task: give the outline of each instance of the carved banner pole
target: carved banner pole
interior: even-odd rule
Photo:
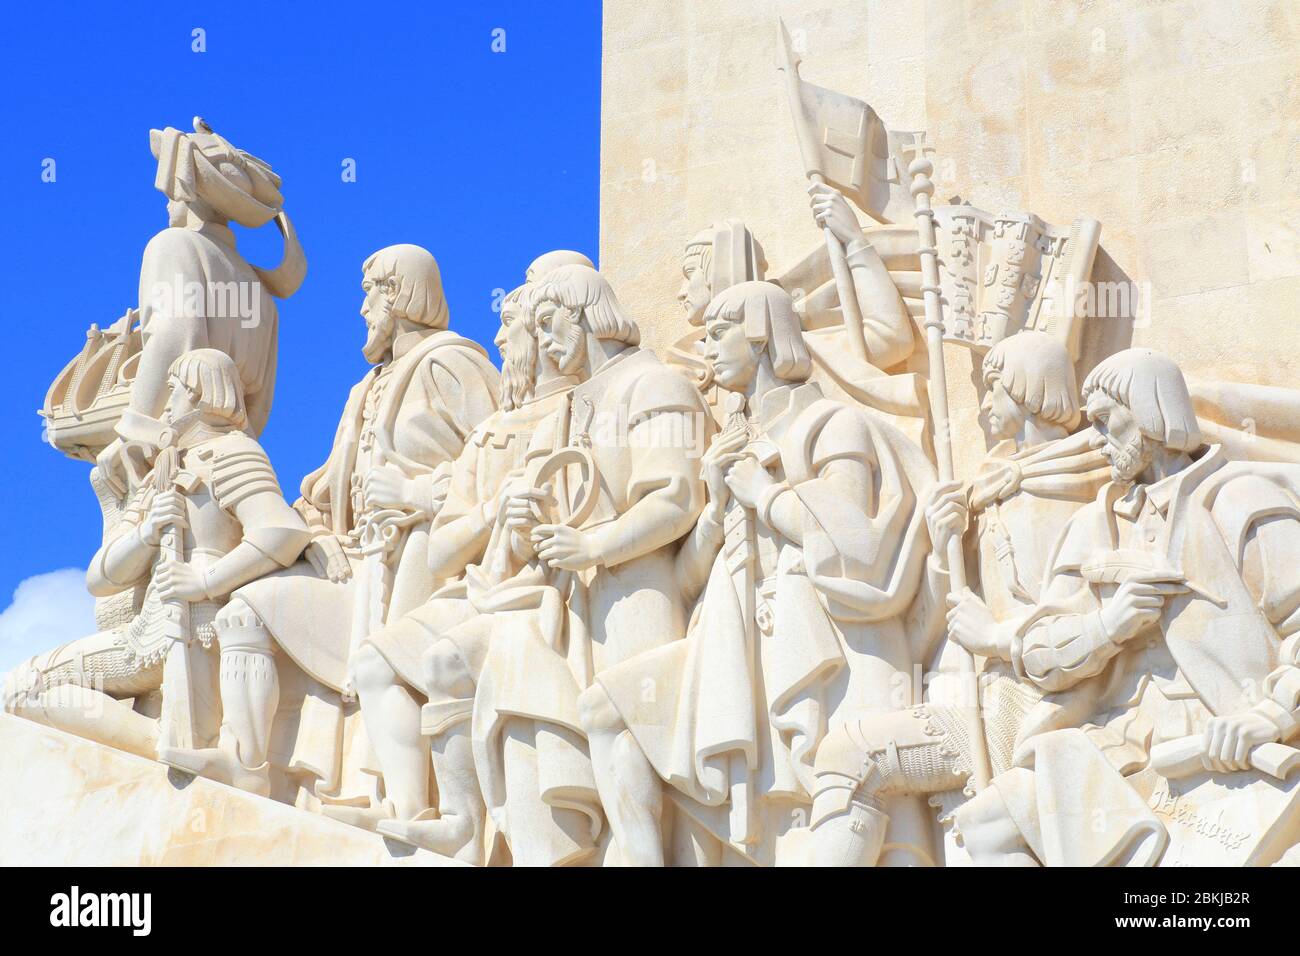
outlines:
[[[793,48],[790,37],[783,20],[778,19],[779,35],[777,68],[783,73],[800,151],[807,177],[812,182],[820,184],[826,182],[819,166],[819,152],[813,127],[803,105],[800,76],[798,71],[800,60]],[[869,363],[862,317],[845,251],[829,225],[823,225],[823,232],[841,307],[841,314],[850,347],[860,361]]]
[[[912,178],[909,190],[914,198],[923,286],[924,320],[929,368],[928,386],[934,442],[940,482],[951,482],[955,476],[943,346],[944,331],[934,218],[930,200],[935,188],[931,178],[933,164],[924,154],[933,151],[922,131],[905,151],[916,155],[909,165],[908,171]],[[972,748],[972,786],[978,791],[988,784],[991,774],[980,704],[977,671],[973,654],[954,642],[950,642],[949,651],[960,666],[961,674],[974,678],[974,700],[969,712],[969,731]],[[966,587],[964,550],[961,535],[955,535],[949,540],[947,560],[952,594],[960,595]]]

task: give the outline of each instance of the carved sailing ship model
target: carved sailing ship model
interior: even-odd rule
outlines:
[[[84,347],[57,375],[47,392],[43,408],[38,413],[44,418],[48,443],[72,458],[93,463],[98,455],[115,437],[115,426],[128,402],[141,351],[141,332],[138,326],[139,310],[131,308],[105,330],[93,323],[87,331]]]

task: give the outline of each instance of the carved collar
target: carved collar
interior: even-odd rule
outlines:
[[[395,338],[392,348],[393,362],[401,358],[422,341],[433,330],[427,329],[417,329],[403,333]]]
[[[763,432],[770,433],[773,429],[788,425],[788,420],[824,396],[817,383],[808,382],[795,385],[782,385],[767,391],[759,400],[755,422]]]
[[[573,376],[558,376],[543,383],[535,388],[528,398],[523,401],[520,405],[526,405],[564,391],[570,390],[578,384],[577,379]]]
[[[1115,513],[1134,521],[1140,513],[1145,502],[1149,500],[1162,517],[1167,516],[1170,505],[1178,491],[1185,483],[1190,487],[1195,487],[1208,474],[1217,469],[1225,458],[1221,445],[1214,445],[1205,450],[1200,457],[1181,470],[1149,485],[1135,483],[1116,497],[1112,506]]]
[[[605,374],[617,365],[633,355],[641,353],[641,350],[636,346],[628,346],[612,357],[608,359],[600,366],[593,370],[587,381],[589,382],[594,381],[597,377]]]

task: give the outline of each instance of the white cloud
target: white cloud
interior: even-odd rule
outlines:
[[[86,590],[84,571],[76,568],[66,568],[32,576],[19,583],[8,606],[0,615],[0,680],[4,673],[35,654],[75,639],[95,633],[94,599]]]

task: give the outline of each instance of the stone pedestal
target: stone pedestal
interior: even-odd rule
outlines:
[[[0,866],[46,865],[93,866],[172,865],[255,865],[458,866],[455,861],[205,779],[186,776],[155,762],[108,748],[10,715],[0,716],[0,837]]]

